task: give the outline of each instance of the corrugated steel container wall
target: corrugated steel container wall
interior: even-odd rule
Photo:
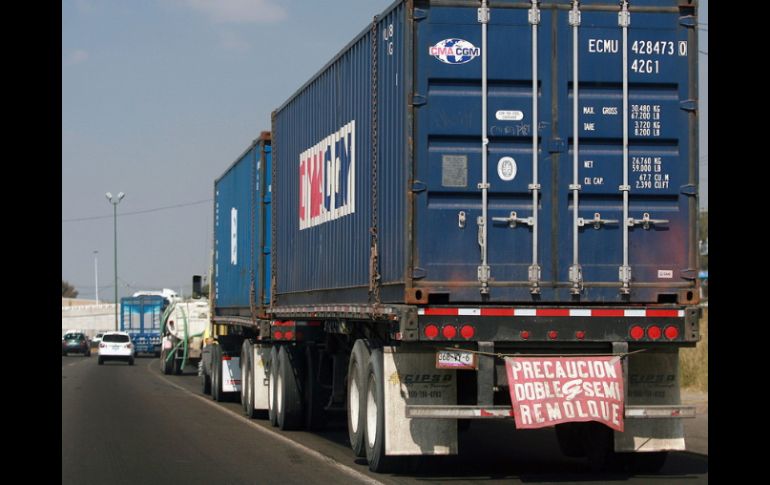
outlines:
[[[402,4],[378,18],[378,66],[376,82],[378,93],[378,118],[379,122],[378,137],[378,198],[379,269],[384,287],[404,284],[404,275],[407,265],[407,243],[404,236],[409,220],[406,216],[406,188],[411,166],[408,139],[407,98],[411,73],[406,67],[412,57],[408,47],[411,34],[407,31],[406,6]]]
[[[604,303],[623,302],[684,303],[695,301],[697,190],[697,36],[694,6],[673,1],[640,0],[633,2],[628,37],[629,218],[637,221],[628,231],[628,260],[632,275],[630,296],[621,295],[619,270],[623,262],[623,115],[622,29],[618,25],[618,3],[602,1],[582,1],[578,46],[578,182],[581,186],[578,201],[578,262],[582,270],[581,292],[577,299],[572,293],[569,269],[574,262],[573,138],[573,49],[568,0],[541,5],[537,39],[538,161],[537,260],[533,261],[534,228],[522,221],[512,227],[505,220],[515,211],[520,219],[531,217],[533,177],[532,28],[525,2],[493,2],[488,27],[488,95],[487,141],[489,194],[487,231],[490,295],[479,292],[478,269],[481,262],[478,219],[481,215],[482,114],[479,2],[462,1],[408,2],[397,2],[380,17],[377,27],[378,64],[371,66],[372,38],[368,28],[275,113],[273,139],[276,159],[276,260],[278,304],[325,302],[366,302],[368,297],[372,194],[377,196],[380,266],[384,301],[497,303],[534,302]],[[346,138],[350,121],[355,119],[355,212],[335,211],[340,177],[327,177],[327,170],[337,174],[346,164],[333,158],[331,147],[339,137]],[[377,86],[377,191],[372,191],[372,86]],[[540,266],[539,295],[530,293],[529,269],[535,261]],[[468,55],[446,56],[456,45],[467,49]],[[593,227],[594,215],[612,222]],[[644,225],[644,216],[657,222]]]
[[[366,30],[295,96],[276,112],[273,128],[273,144],[276,167],[275,202],[277,229],[274,253],[277,282],[278,303],[295,302],[289,295],[312,290],[337,289],[346,294],[355,293],[354,299],[366,298],[366,293],[359,290],[368,286],[372,192],[371,187],[371,84],[371,35]],[[323,178],[331,169],[324,169],[333,147],[340,166],[335,172],[335,183],[339,188],[331,193],[323,187],[332,177]],[[401,235],[397,233],[392,236],[396,245],[404,243]],[[339,158],[340,151],[347,155],[347,162]],[[308,200],[300,204],[300,191]],[[307,212],[300,216],[301,209]],[[299,228],[305,222],[307,227]]]
[[[216,308],[235,307],[249,307],[249,294],[253,261],[250,256],[250,248],[253,243],[253,233],[251,225],[252,193],[255,189],[254,171],[256,146],[252,145],[215,183],[215,236],[214,259],[214,300]]]

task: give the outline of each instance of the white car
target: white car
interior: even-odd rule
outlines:
[[[115,331],[104,333],[99,344],[98,357],[98,364],[102,366],[105,360],[123,360],[127,361],[129,365],[134,365],[135,352],[135,348],[128,333]]]

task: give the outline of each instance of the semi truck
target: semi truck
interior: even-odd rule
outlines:
[[[688,0],[550,1],[396,0],[272,114],[271,130],[260,135],[214,183],[214,241],[210,323],[207,327],[200,371],[202,390],[216,400],[240,399],[247,417],[264,416],[281,429],[316,429],[325,425],[327,413],[345,413],[351,449],[377,473],[397,468],[406,456],[458,454],[458,430],[474,420],[514,420],[516,428],[553,427],[564,454],[584,457],[598,470],[621,462],[647,471],[661,468],[669,451],[686,449],[682,420],[694,416],[694,408],[680,403],[678,351],[699,341],[697,221],[698,183],[697,2]]]

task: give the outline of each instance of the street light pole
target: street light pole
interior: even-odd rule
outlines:
[[[98,250],[93,251],[94,255],[95,277],[95,296],[97,306],[99,304],[98,285]]]
[[[113,205],[114,233],[114,283],[115,305],[115,331],[118,331],[118,307],[119,303],[118,299],[117,272],[117,226],[116,211],[117,205],[125,195],[123,192],[118,193],[115,199],[110,192],[106,192],[106,196],[109,202]]]

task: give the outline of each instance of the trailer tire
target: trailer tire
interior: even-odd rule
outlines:
[[[272,346],[270,353],[269,371],[268,378],[268,418],[271,425],[278,426],[276,410],[276,386],[278,378],[279,365],[278,352],[278,346]]]
[[[306,429],[315,431],[323,428],[326,421],[324,406],[325,394],[320,382],[319,375],[319,353],[317,348],[313,345],[308,345],[305,349],[306,364],[304,375],[304,393],[305,425]]]
[[[164,349],[161,353],[160,362],[160,366],[161,370],[164,375],[169,375],[172,371],[172,363],[167,360],[168,356],[168,352]]]
[[[562,423],[555,426],[556,435],[561,452],[565,457],[576,458],[585,457],[586,454],[581,441],[579,425],[583,423]]]
[[[171,360],[172,364],[172,373],[176,375],[181,375],[182,373],[182,361],[178,359],[177,359],[175,355]]]
[[[253,349],[251,340],[245,340],[242,345],[241,360],[241,372],[242,382],[241,401],[244,413],[248,418],[253,418],[257,417],[257,412],[254,408],[254,376],[252,359]]]
[[[617,470],[623,466],[623,454],[614,452],[614,433],[612,429],[605,425],[598,422],[589,422],[581,423],[581,436],[584,451],[591,469],[595,472],[612,471]]]
[[[211,380],[210,375],[207,374],[205,368],[201,368],[201,390],[204,395],[209,395],[211,392]]]
[[[287,346],[282,346],[278,354],[279,366],[278,379],[276,389],[276,414],[278,426],[281,430],[291,430],[300,429],[302,425],[304,416],[303,411],[302,395],[299,386],[301,370],[299,367],[300,362],[296,351]]]
[[[347,417],[349,440],[356,457],[363,457],[367,454],[365,448],[366,402],[366,386],[367,368],[371,352],[368,340],[364,339],[357,339],[354,344],[349,361],[347,379]]]
[[[370,471],[379,473],[395,471],[398,461],[397,457],[386,456],[385,449],[385,433],[384,382],[383,353],[381,349],[375,349],[371,351],[367,367],[365,392],[366,398],[365,414],[366,420],[365,433],[365,451]]]
[[[212,399],[217,402],[221,402],[223,399],[223,394],[221,388],[221,350],[219,345],[214,345],[211,352],[212,358],[211,394]]]
[[[635,473],[651,474],[660,472],[664,465],[668,456],[668,452],[664,451],[659,452],[642,452],[628,453],[628,459],[631,471]]]

